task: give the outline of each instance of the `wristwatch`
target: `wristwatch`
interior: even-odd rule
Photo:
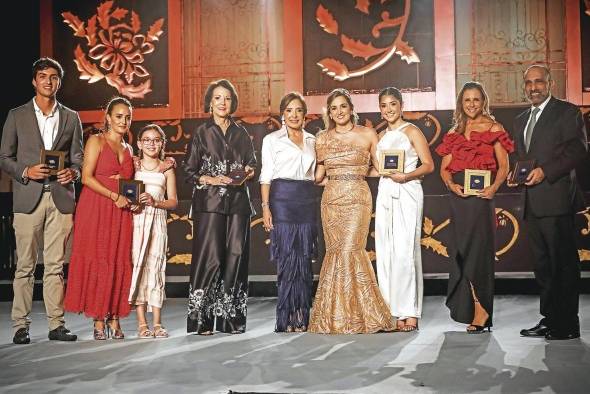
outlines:
[[[21,176],[22,182],[22,183],[26,185],[29,181],[31,179],[27,176],[28,172],[28,168],[30,167],[25,167],[25,168]]]

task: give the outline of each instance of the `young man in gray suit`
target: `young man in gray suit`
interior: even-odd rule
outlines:
[[[583,195],[576,179],[575,168],[587,157],[587,136],[580,109],[573,104],[553,97],[550,93],[554,83],[548,68],[543,65],[532,65],[524,72],[524,90],[531,107],[517,117],[514,124],[517,160],[535,160],[536,166],[530,173],[522,190],[523,213],[534,262],[535,277],[540,287],[540,312],[543,317],[535,326],[519,331],[523,337],[544,337],[550,340],[574,339],[580,336],[578,312],[579,296],[580,263],[575,239],[574,215],[585,208]]]
[[[59,63],[49,58],[42,58],[33,63],[32,74],[35,97],[27,103],[10,111],[4,125],[0,149],[0,167],[13,178],[14,216],[13,222],[16,238],[17,264],[13,283],[14,295],[12,314],[15,332],[13,341],[16,345],[30,343],[29,328],[32,305],[35,267],[40,246],[43,244],[44,275],[43,280],[43,295],[49,327],[49,340],[74,341],[78,338],[65,327],[63,303],[64,293],[63,268],[65,257],[65,248],[72,229],[75,201],[74,182],[80,178],[80,168],[83,160],[82,129],[78,114],[56,101],[56,94],[61,85],[63,70]],[[65,152],[65,167],[54,175],[50,175],[50,169],[43,163],[39,163],[42,149]]]

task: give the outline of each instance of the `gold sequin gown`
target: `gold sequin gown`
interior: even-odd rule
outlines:
[[[366,149],[338,141],[331,131],[318,133],[316,141],[317,162],[323,162],[329,180],[324,190],[321,203],[321,213],[326,249],[312,311],[308,330],[315,333],[338,334],[369,333],[394,330],[393,321],[388,307],[380,293],[366,248],[372,209],[371,192],[364,178],[368,170],[370,154]]]

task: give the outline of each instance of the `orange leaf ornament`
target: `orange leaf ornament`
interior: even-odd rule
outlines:
[[[94,15],[88,20],[87,33],[87,37],[88,45],[92,47],[96,45],[97,41],[96,36],[96,27],[97,19],[96,15]]]
[[[77,67],[80,72],[80,79],[84,80],[88,80],[88,83],[94,83],[104,78],[104,76],[93,63],[89,62],[79,44],[74,51],[75,57],[74,61]]]
[[[365,61],[372,57],[380,54],[386,51],[389,48],[376,48],[370,43],[366,44],[359,40],[355,40],[350,38],[343,34],[341,36],[342,50],[350,54],[354,57],[364,58]]]
[[[164,23],[164,19],[160,18],[155,22],[151,25],[147,33],[147,40],[151,42],[151,41],[155,41],[159,40],[159,36],[164,33],[163,32],[162,28]]]
[[[336,80],[341,81],[345,80],[349,78],[349,73],[348,68],[344,64],[337,60],[332,58],[324,58],[316,64],[321,67],[323,72],[334,78]]]
[[[111,17],[112,17],[117,20],[121,20],[122,19],[127,15],[128,11],[128,10],[118,7],[112,12]]]
[[[75,32],[74,36],[79,37],[86,37],[86,32],[84,24],[77,16],[69,12],[64,12],[61,14],[64,19],[64,22],[70,26]]]
[[[356,3],[355,8],[364,13],[368,15],[369,14],[369,10],[368,8],[370,4],[370,0],[356,0]]]
[[[109,23],[110,15],[109,13],[112,7],[114,1],[110,0],[112,1],[107,1],[101,4],[97,7],[97,10],[98,20],[101,28],[105,30],[109,28]]]
[[[141,22],[139,16],[136,12],[132,11],[131,26],[132,30],[134,33],[138,33],[140,31],[141,27]]]
[[[320,4],[316,10],[316,19],[319,23],[323,30],[331,34],[338,34],[338,23],[328,9],[327,9]]]
[[[398,54],[402,60],[405,60],[408,64],[412,63],[416,63],[420,62],[420,60],[414,49],[405,42],[399,39],[396,43],[396,54]]]

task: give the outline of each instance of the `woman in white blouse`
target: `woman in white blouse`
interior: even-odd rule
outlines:
[[[302,332],[307,330],[312,299],[313,274],[311,268],[311,261],[316,249],[317,231],[317,188],[314,184],[315,158],[315,137],[303,129],[307,108],[303,97],[298,92],[291,92],[283,97],[280,104],[283,124],[282,128],[265,136],[262,148],[262,167],[260,177],[264,229],[270,232],[271,247],[270,252],[271,258],[277,265],[278,300],[275,332]]]

